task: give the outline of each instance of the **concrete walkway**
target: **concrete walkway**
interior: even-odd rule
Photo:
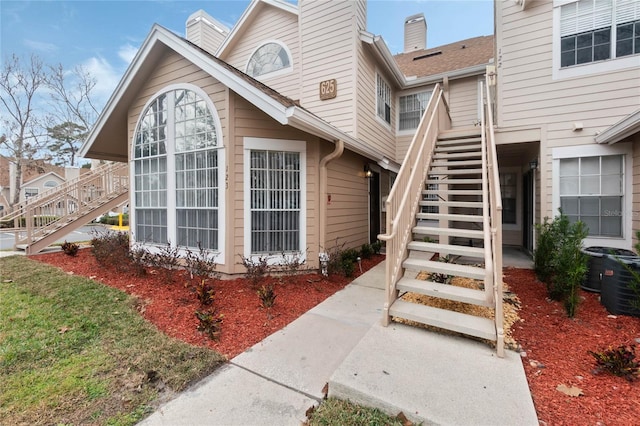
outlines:
[[[410,419],[427,424],[458,425],[538,425],[520,357],[509,350],[503,359],[497,358],[495,350],[481,343],[396,324],[386,327],[379,326],[383,301],[384,262],[383,262],[287,326],[236,357],[211,375],[160,408],[140,424],[145,425],[300,425],[306,418],[306,411],[324,398],[328,386],[328,394],[381,408],[393,415],[401,411]]]

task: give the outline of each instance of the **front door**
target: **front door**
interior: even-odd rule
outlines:
[[[370,233],[369,242],[372,243],[378,240],[377,236],[380,232],[380,212],[381,214],[380,205],[381,205],[380,198],[380,174],[374,171],[369,179],[369,215]]]
[[[529,253],[533,253],[534,248],[533,245],[533,233],[534,229],[533,222],[534,196],[533,198],[534,181],[533,172],[531,170],[523,175],[523,246]]]

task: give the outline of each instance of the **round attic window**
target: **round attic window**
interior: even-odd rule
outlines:
[[[285,46],[275,42],[270,42],[263,45],[256,50],[251,57],[247,65],[247,74],[253,77],[256,77],[283,69],[289,68],[291,66],[291,62],[289,54]]]

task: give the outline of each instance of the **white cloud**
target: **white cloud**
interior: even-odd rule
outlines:
[[[54,44],[45,42],[38,41],[27,39],[23,40],[25,46],[36,51],[48,53],[58,51],[58,46]]]
[[[82,65],[96,81],[96,85],[93,90],[93,96],[98,99],[98,104],[104,105],[115,89],[121,77],[121,72],[117,70],[103,57],[92,57],[83,63]]]
[[[138,48],[130,44],[126,44],[122,46],[121,46],[118,52],[118,55],[127,65],[131,63],[131,62],[135,56],[138,50]]]

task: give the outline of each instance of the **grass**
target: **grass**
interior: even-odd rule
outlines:
[[[129,425],[134,424],[149,413],[160,398],[182,390],[189,384],[214,370],[225,359],[214,351],[189,345],[164,335],[143,319],[136,310],[136,300],[122,292],[81,277],[74,276],[22,256],[0,258],[0,416],[3,424],[72,424]]]
[[[312,426],[359,426],[363,425],[374,426],[403,426],[403,422],[396,418],[389,416],[380,410],[367,407],[360,406],[350,402],[333,398],[329,398],[321,403],[309,417],[307,425]]]

